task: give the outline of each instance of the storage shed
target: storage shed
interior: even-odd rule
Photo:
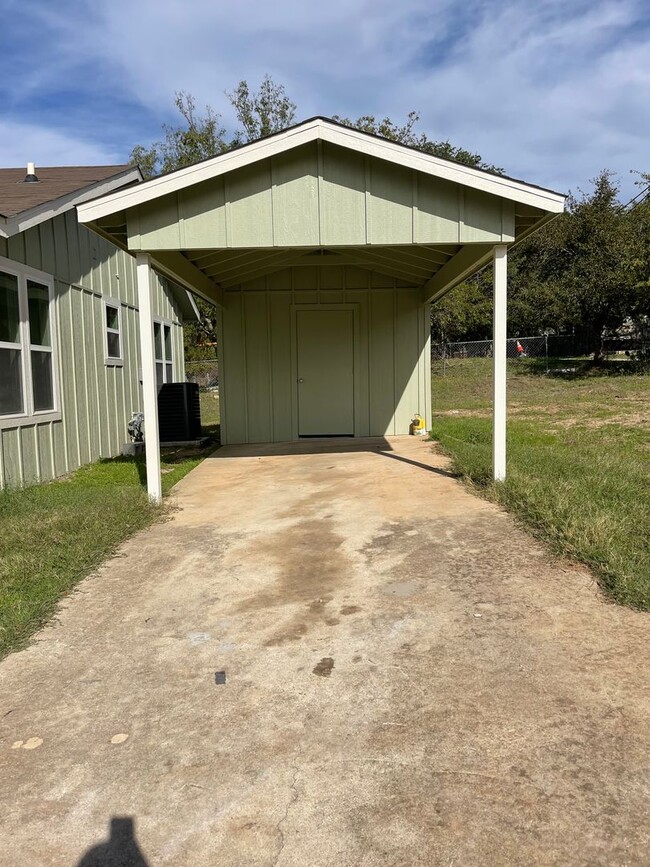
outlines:
[[[308,437],[406,435],[415,412],[431,421],[429,305],[480,268],[495,261],[495,478],[505,476],[505,317],[507,248],[563,210],[563,195],[443,159],[341,125],[325,118],[314,118],[285,131],[129,189],[115,192],[79,207],[79,220],[137,256],[141,311],[146,311],[152,265],[219,306],[220,393],[223,443],[279,442]],[[160,496],[153,390],[153,358],[150,329],[142,330],[146,420],[148,424],[149,493],[156,500]]]

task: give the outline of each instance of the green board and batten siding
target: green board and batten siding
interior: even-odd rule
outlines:
[[[429,312],[413,282],[385,275],[399,271],[399,245],[452,245],[514,241],[515,211],[513,202],[323,142],[312,142],[129,209],[126,214],[129,249],[155,251],[169,250],[286,249],[288,260],[297,248],[344,248],[363,265],[363,249],[374,249],[376,271],[347,264],[294,267],[289,260],[286,269],[269,274],[266,260],[259,261],[259,277],[250,273],[241,284],[216,269],[215,278],[225,290],[220,329],[222,442],[233,443],[293,440],[299,436],[295,364],[296,310],[302,305],[345,304],[355,309],[354,432],[356,436],[406,434],[414,413],[430,418]]]
[[[222,411],[222,442],[227,443],[289,441],[297,438],[296,398],[293,343],[295,324],[294,314],[301,306],[328,305],[348,305],[356,312],[358,327],[355,368],[355,436],[378,436],[408,433],[412,415],[417,412],[430,418],[430,343],[428,307],[420,303],[419,290],[400,287],[397,281],[354,267],[315,267],[286,269],[226,291],[225,307],[221,312],[219,342],[224,375],[221,389]]]
[[[119,192],[81,209],[82,220],[126,240],[129,250],[146,253],[166,267],[182,271],[191,286],[218,304],[222,443],[288,442],[300,437],[349,435],[352,417],[355,436],[406,435],[415,412],[430,420],[430,303],[495,257],[505,266],[506,247],[562,208],[562,196],[420,154],[319,117],[273,136],[156,179],[138,190]],[[322,373],[328,357],[337,358],[329,378]],[[499,279],[499,298],[505,298],[505,279]]]
[[[126,426],[132,412],[142,407],[138,376],[140,351],[135,266],[133,257],[78,224],[75,211],[70,211],[7,239],[0,238],[0,256],[45,272],[54,278],[60,421],[24,424],[0,429],[0,487],[26,485],[60,476],[94,460],[118,454],[127,438]],[[154,315],[172,323],[174,379],[184,380],[183,341],[180,315],[171,292],[162,279],[154,275]],[[123,365],[105,365],[103,297],[121,301]]]
[[[515,237],[515,205],[511,201],[350,151],[325,142],[313,142],[128,210],[127,214],[130,250],[178,250],[258,247],[304,247],[366,245],[498,243],[511,243]]]

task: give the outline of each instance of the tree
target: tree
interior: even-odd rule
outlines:
[[[527,330],[571,330],[592,353],[595,363],[603,362],[603,339],[607,332],[617,331],[628,319],[638,319],[649,314],[650,297],[648,280],[650,273],[650,207],[644,199],[633,208],[624,207],[619,200],[619,189],[613,174],[605,170],[594,179],[592,191],[568,196],[567,211],[514,249],[512,256],[509,279],[509,321],[513,318]]]
[[[448,140],[438,141],[431,140],[426,133],[415,133],[414,128],[421,118],[417,111],[411,111],[402,125],[397,124],[387,117],[379,120],[373,115],[364,115],[355,120],[345,117],[334,115],[332,119],[344,125],[412,147],[434,156],[459,162],[472,167],[499,174],[504,174],[503,169],[487,163],[482,159],[481,155],[451,144]]]
[[[615,331],[638,310],[640,300],[638,264],[641,240],[636,236],[636,219],[621,204],[618,198],[619,189],[613,175],[605,169],[593,180],[593,192],[568,196],[567,211],[523,246],[519,254],[522,260],[528,259],[526,267],[520,267],[520,272],[536,286],[545,286],[554,292],[554,314],[562,327],[571,327],[584,337],[593,355],[594,361],[600,363],[603,359],[603,338],[606,331]]]
[[[251,92],[247,80],[241,80],[233,92],[226,94],[235,110],[244,132],[236,132],[232,145],[255,140],[270,135],[288,127],[294,122],[297,107],[287,96],[283,85],[275,84],[267,73],[264,78],[257,92]]]
[[[514,248],[509,258],[508,330],[510,334],[538,334],[547,331],[571,330],[591,351],[595,362],[603,363],[603,336],[618,329],[629,319],[643,324],[650,316],[650,201],[647,196],[650,177],[641,175],[642,194],[631,207],[623,207],[618,196],[618,186],[611,172],[602,171],[593,182],[593,191],[568,196],[566,212]],[[450,340],[488,338],[491,332],[491,271],[487,270],[449,292],[432,310],[432,323],[438,334]]]
[[[650,319],[650,174],[641,172],[637,185],[642,188],[626,209],[632,243],[632,267],[635,283],[638,293],[635,308],[633,314],[637,319]]]
[[[453,342],[463,340],[483,340],[491,338],[492,328],[492,272],[488,269],[456,287],[430,308],[433,338],[441,342]]]
[[[208,104],[201,115],[197,110],[195,99],[191,94],[182,91],[176,92],[174,103],[182,119],[178,126],[163,125],[164,138],[149,146],[135,145],[130,156],[131,162],[138,164],[147,179],[162,173],[175,170],[222,153],[242,144],[284,129],[292,123],[295,116],[296,106],[287,96],[283,85],[275,84],[269,75],[265,75],[258,91],[252,91],[245,80],[240,81],[234,91],[226,94],[235,111],[238,123],[242,126],[229,139],[221,117]]]
[[[147,147],[140,145],[134,147],[130,156],[131,162],[138,164],[146,179],[190,165],[201,160],[217,155],[230,147],[226,140],[226,131],[221,122],[221,117],[207,105],[203,115],[198,114],[194,97],[186,92],[180,91],[175,94],[174,103],[183,120],[180,126],[163,125],[164,138]]]

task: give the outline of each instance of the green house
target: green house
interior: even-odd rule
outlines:
[[[58,477],[99,458],[118,455],[127,437],[127,425],[132,413],[143,408],[136,269],[132,255],[78,223],[76,207],[92,198],[137,186],[143,179],[137,167],[113,166],[37,168],[30,164],[26,169],[0,169],[0,488],[22,486]],[[189,294],[157,269],[151,272],[151,316],[157,335],[158,378],[164,381],[184,380],[183,321],[196,316],[196,307]]]
[[[438,158],[321,118],[314,118],[282,132],[135,187],[119,190],[79,207],[80,222],[128,249],[138,263],[141,316],[149,303],[150,270],[163,267],[181,284],[219,305],[220,389],[223,443],[279,442],[309,437],[406,435],[415,412],[431,421],[429,305],[486,264],[495,263],[494,367],[494,477],[505,477],[505,386],[506,268],[508,248],[563,210],[564,196],[554,192]],[[143,349],[145,413],[149,419],[155,411],[153,337]],[[161,497],[156,430],[151,428],[147,453],[149,492],[153,500]]]

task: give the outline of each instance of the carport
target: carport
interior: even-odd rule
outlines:
[[[415,412],[431,422],[429,307],[453,287],[490,263],[494,263],[493,398],[493,468],[495,480],[506,478],[506,313],[508,248],[563,210],[563,195],[443,159],[319,118],[314,118],[282,132],[205,161],[79,206],[79,220],[135,255],[137,268],[149,497],[158,502],[161,492],[150,275],[152,266],[218,306],[222,440],[225,444],[279,442],[317,437],[406,435]]]

